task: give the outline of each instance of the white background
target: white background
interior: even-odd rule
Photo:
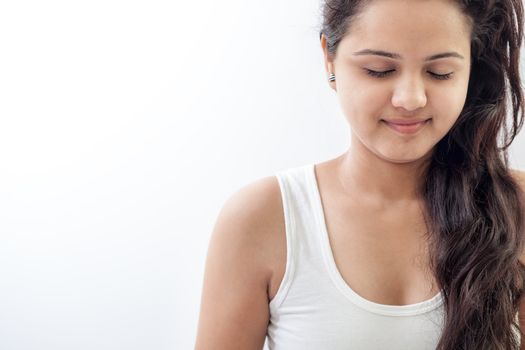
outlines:
[[[326,81],[318,35],[319,7],[318,0],[218,1],[26,1],[3,1],[0,6],[0,350],[120,349],[192,349],[196,332],[207,243],[220,207],[233,192],[248,183],[282,169],[329,159],[344,152],[349,144],[349,129],[339,109],[338,100]],[[525,169],[524,138],[520,134],[511,152],[514,167]]]

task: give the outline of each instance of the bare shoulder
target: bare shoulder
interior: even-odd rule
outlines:
[[[520,196],[523,203],[525,206],[525,171],[521,170],[514,169],[510,169],[510,172],[512,176],[516,182],[519,188],[520,192]]]
[[[510,169],[510,173],[511,173],[513,177],[517,182],[520,186],[522,191],[525,191],[525,171],[516,169]]]
[[[514,169],[510,169],[510,171],[513,177],[520,188],[522,201],[524,201],[524,205],[525,203],[525,195],[524,197],[525,191],[525,171]],[[524,265],[525,263],[525,251],[520,259],[520,260]]]
[[[520,188],[522,197],[525,204],[525,197],[522,196],[525,194],[525,171],[515,169],[511,169],[510,172]],[[518,303],[518,321],[521,332],[525,332],[525,299],[523,296]],[[525,265],[525,250],[519,259],[521,263]],[[522,342],[520,349],[525,349],[525,343]]]
[[[284,214],[281,190],[276,176],[267,176],[246,185],[234,193],[226,202],[217,222],[223,217],[226,221],[230,218],[246,228],[238,233],[244,236],[248,245],[257,251],[261,266],[266,272],[270,299],[276,291],[284,272],[286,257],[286,240]]]
[[[276,221],[280,221],[282,214],[282,206],[281,195],[278,181],[275,176],[269,176],[257,180],[240,188],[227,199],[219,215],[219,219],[225,217],[240,221],[256,230],[255,235],[262,234],[275,225]]]
[[[196,344],[196,349],[228,348],[259,349],[263,346],[269,320],[268,291],[272,277],[275,272],[272,263],[278,257],[280,249],[275,249],[279,239],[278,230],[283,223],[282,205],[279,185],[276,176],[269,176],[257,180],[237,190],[225,201],[217,217],[209,243],[205,269],[199,321]]]
[[[272,275],[274,268],[272,264],[275,260],[276,246],[281,242],[285,243],[283,206],[279,184],[276,176],[268,176],[252,182],[240,188],[227,199],[218,217],[214,234],[217,236],[230,234],[232,239],[246,245],[245,249],[254,249],[263,269],[265,269],[267,274]],[[220,228],[233,226],[239,228],[235,230],[224,230]]]

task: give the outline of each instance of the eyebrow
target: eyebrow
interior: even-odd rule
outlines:
[[[394,53],[384,51],[380,50],[364,49],[354,53],[353,55],[375,55],[382,56],[394,59],[402,59],[401,55]],[[452,51],[450,52],[445,52],[432,55],[425,58],[424,61],[430,61],[448,57],[453,57],[461,59],[465,58],[457,52]]]

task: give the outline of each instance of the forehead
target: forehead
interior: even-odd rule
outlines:
[[[470,37],[471,25],[468,17],[464,15],[454,1],[440,0],[375,0],[368,2],[356,18],[355,17],[340,45],[343,50],[347,47],[357,50],[363,47],[371,47],[377,49],[384,49],[397,52],[404,56],[403,51],[409,56],[427,56],[429,51],[442,50],[456,50],[468,55],[470,47]]]

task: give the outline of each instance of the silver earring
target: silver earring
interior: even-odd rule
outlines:
[[[336,80],[335,78],[335,74],[334,73],[330,73],[329,80],[329,82],[332,82]]]

